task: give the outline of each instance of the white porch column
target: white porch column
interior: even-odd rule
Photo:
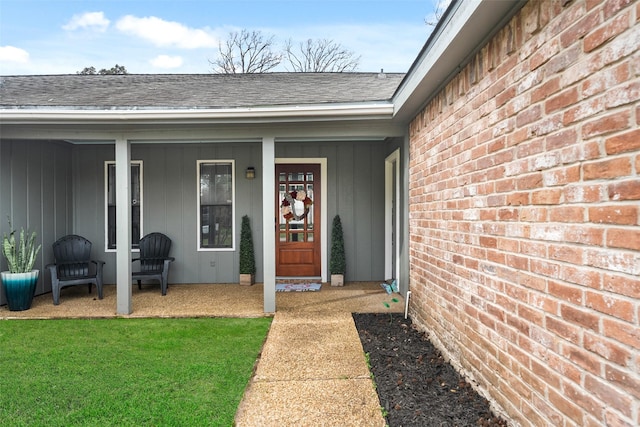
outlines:
[[[263,137],[262,142],[262,156],[263,208],[263,263],[264,269],[263,273],[264,295],[264,313],[271,313],[276,311],[275,273],[275,237],[276,239],[273,199],[275,184],[275,137]]]
[[[117,314],[132,314],[131,257],[131,187],[130,144],[127,139],[121,138],[116,140],[115,152],[116,174],[116,240],[117,244],[116,257],[116,272]]]

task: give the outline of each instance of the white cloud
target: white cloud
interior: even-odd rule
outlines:
[[[155,58],[150,61],[150,62],[154,67],[168,69],[181,67],[183,63],[183,59],[179,56],[160,55]]]
[[[93,29],[100,32],[105,32],[111,22],[105,17],[103,12],[86,12],[86,13],[74,15],[68,23],[62,27],[64,30],[73,31],[79,29]]]
[[[12,46],[0,46],[0,62],[26,63],[29,62],[29,53],[23,49]]]
[[[180,23],[171,21],[167,21],[153,16],[140,18],[128,14],[117,22],[116,27],[121,31],[147,40],[158,46],[165,47],[169,46],[188,49],[205,48],[217,47],[218,42],[208,29],[196,29],[187,27]]]

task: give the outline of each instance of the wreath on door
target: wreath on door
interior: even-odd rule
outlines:
[[[297,190],[286,194],[280,206],[282,214],[287,221],[292,220],[292,219],[298,221],[303,219],[309,214],[310,207],[313,203],[304,190]],[[303,202],[304,210],[302,214],[298,214],[295,210],[295,201],[299,201]]]

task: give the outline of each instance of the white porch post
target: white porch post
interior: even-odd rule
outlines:
[[[131,257],[131,188],[130,143],[127,139],[119,138],[116,142],[115,151],[116,173],[116,240],[117,244],[116,257],[116,272],[117,314],[132,314]]]
[[[275,229],[273,200],[275,181],[275,137],[263,137],[262,142],[262,153],[263,211],[262,215],[263,219],[263,256],[264,312],[271,313],[276,311],[275,273]]]

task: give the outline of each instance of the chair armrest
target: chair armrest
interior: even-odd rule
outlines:
[[[97,275],[101,275],[102,273],[103,267],[105,264],[105,262],[101,260],[92,260],[90,261],[96,265],[96,273]]]
[[[173,261],[176,259],[173,257],[151,257],[149,258],[144,258],[144,260],[149,261]],[[140,258],[135,258],[130,261],[134,262],[143,260]]]
[[[57,264],[53,263],[49,264],[47,264],[45,268],[47,268],[50,272],[52,286],[56,286],[59,282],[57,268]]]

